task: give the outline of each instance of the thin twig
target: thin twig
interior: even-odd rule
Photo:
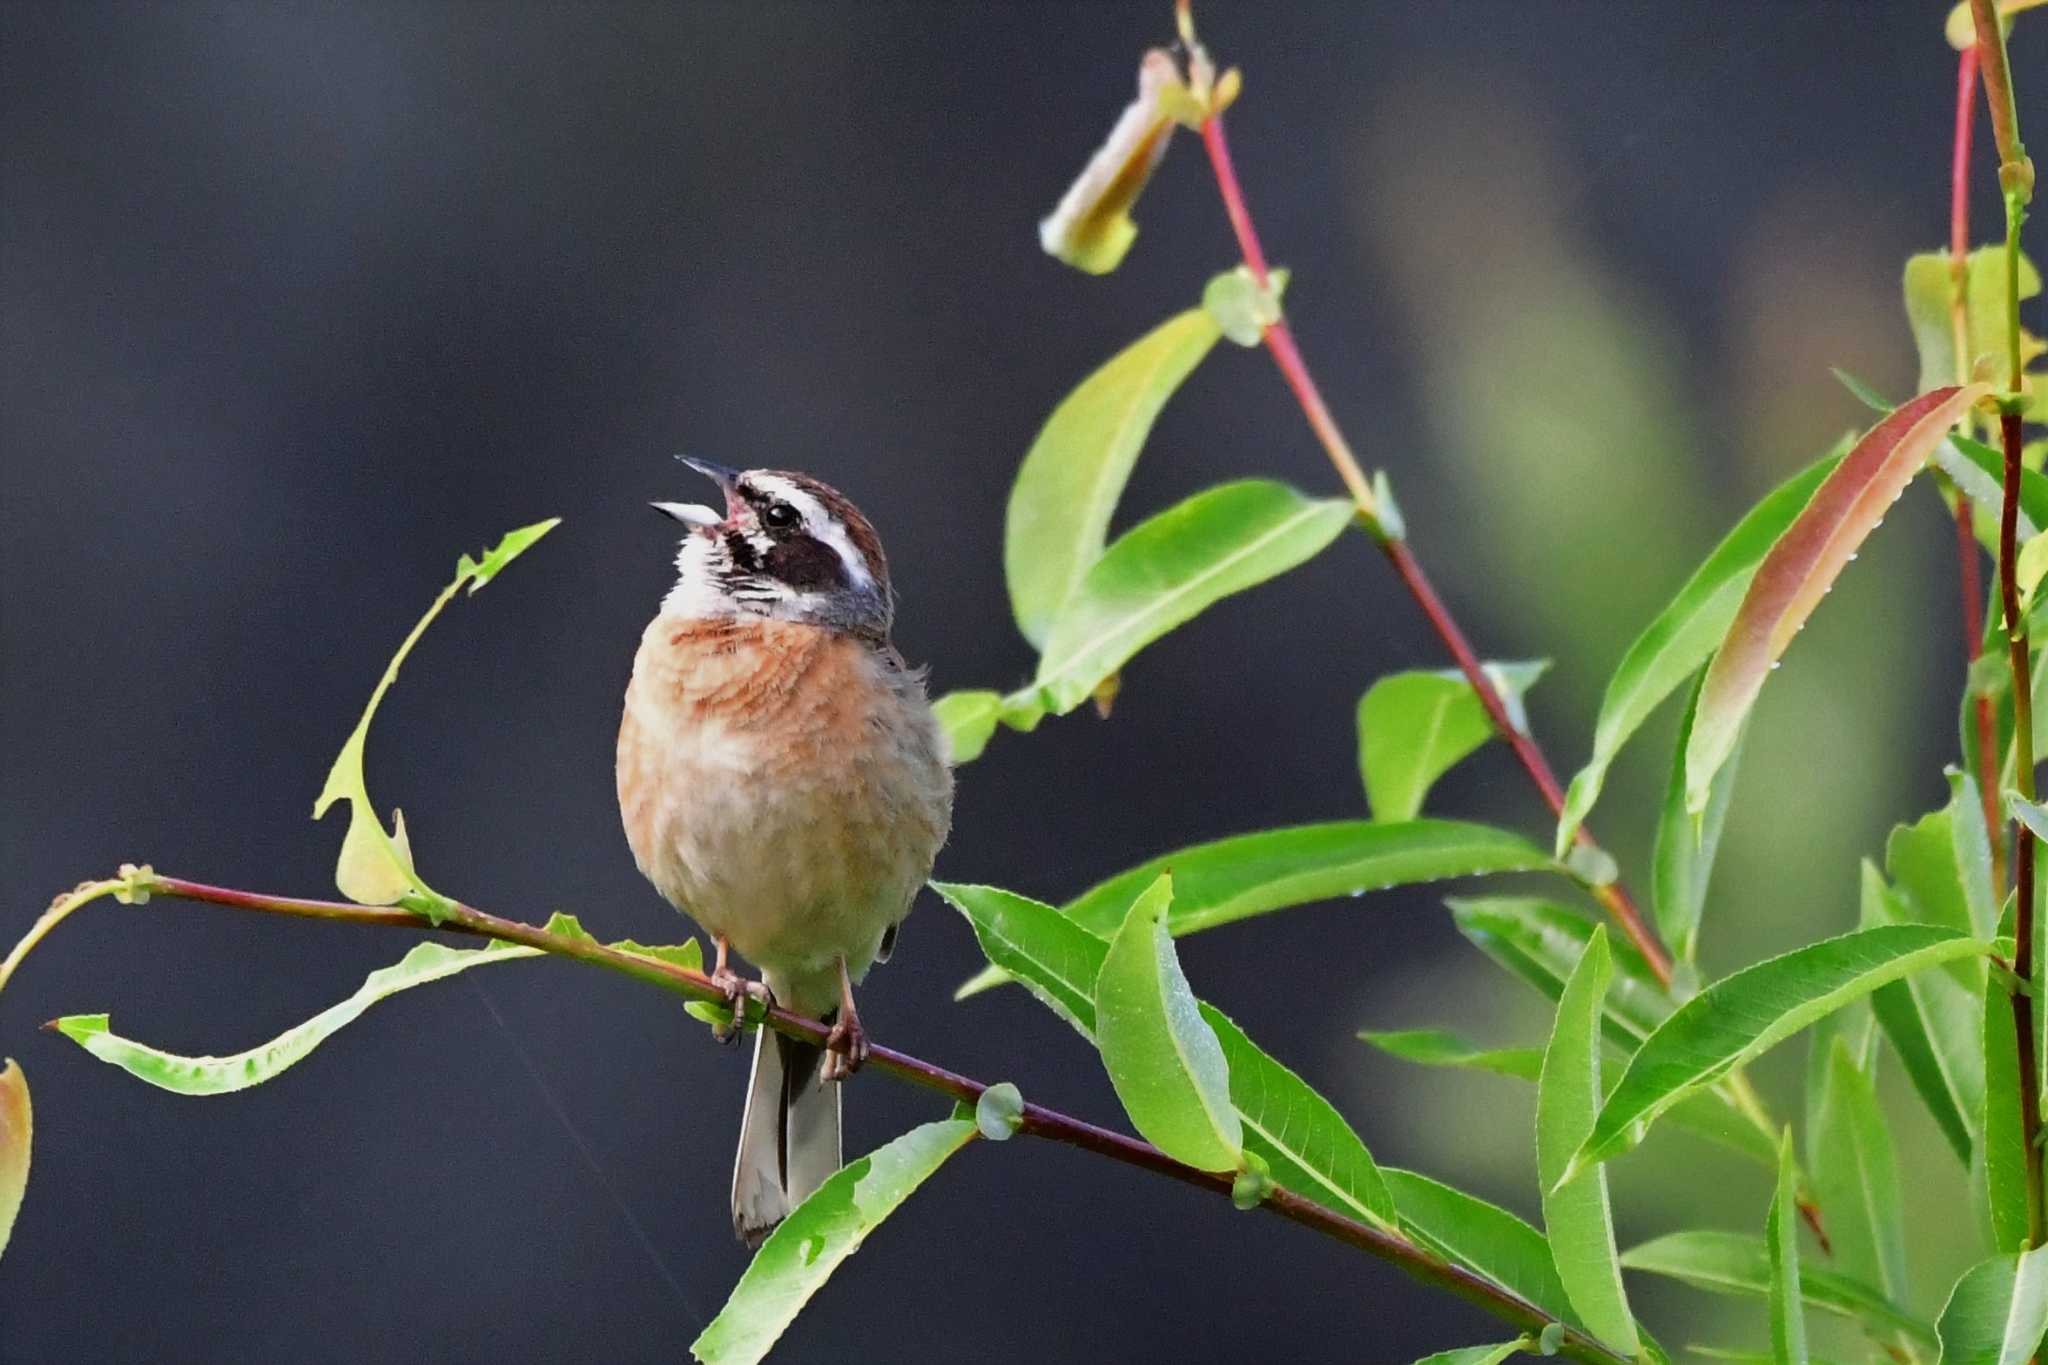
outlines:
[[[1284,317],[1264,327],[1265,344],[1358,509],[1374,528],[1376,541],[1448,650],[1484,707],[1497,733],[1505,740],[1555,816],[1562,817],[1565,795],[1537,740],[1514,724],[1501,696],[1403,538],[1383,531],[1371,485],[1319,392]],[[1248,270],[1262,288],[1267,286],[1269,268],[1231,159],[1221,114],[1211,114],[1200,128],[1223,202]],[[1667,989],[1672,981],[1672,959],[1619,881],[1596,885],[1594,893]],[[1598,854],[1599,844],[1583,822],[1575,834],[1579,846]]]
[[[437,926],[410,911],[259,893],[149,873],[135,879],[139,888],[156,895],[249,911],[424,931],[438,929],[521,945],[611,970],[707,1003],[726,1003],[726,995],[703,973],[456,904],[452,915]],[[1416,1279],[1454,1293],[1517,1328],[1539,1335],[1558,1320],[1507,1288],[1389,1232],[1338,1213],[1277,1185],[1261,1206],[1271,1212],[1391,1264]],[[1081,1149],[1229,1198],[1234,1184],[1231,1174],[1204,1171],[1178,1162],[1150,1144],[1033,1102],[1023,1105],[1021,1132]],[[866,1064],[871,1068],[972,1106],[987,1084],[876,1043]],[[823,1046],[830,1028],[817,1020],[769,1006],[757,1023],[788,1036]],[[1627,1365],[1627,1359],[1575,1328],[1563,1326],[1559,1355],[1599,1365]]]

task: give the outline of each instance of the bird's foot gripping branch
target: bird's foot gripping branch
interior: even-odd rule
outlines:
[[[1975,74],[1990,95],[2008,229],[2000,249],[1972,252],[1961,211],[1951,248],[1907,263],[1905,309],[1922,357],[1921,393],[1896,405],[1851,382],[1880,416],[1778,485],[1735,525],[1620,658],[1598,712],[1591,755],[1567,784],[1558,783],[1522,706],[1544,663],[1483,661],[1426,575],[1385,474],[1367,474],[1310,371],[1283,304],[1320,303],[1268,263],[1223,126],[1248,84],[1210,59],[1182,2],[1175,44],[1142,58],[1136,99],[1040,232],[1050,254],[1091,274],[1112,270],[1137,238],[1133,207],[1180,128],[1198,135],[1239,252],[1199,295],[1089,375],[1051,414],[1016,473],[1003,539],[1010,607],[1038,662],[1023,686],[951,693],[935,705],[958,765],[977,759],[995,734],[1144,692],[1124,674],[1160,636],[1364,532],[1441,641],[1453,668],[1393,673],[1362,689],[1353,735],[1368,816],[1248,832],[1160,855],[1053,903],[986,885],[935,884],[971,930],[989,964],[959,994],[1021,985],[1101,1059],[1136,1138],[876,1044],[868,1067],[941,1096],[932,1120],[832,1173],[762,1244],[727,1306],[694,1346],[703,1361],[755,1361],[852,1250],[949,1158],[976,1140],[1043,1137],[1281,1216],[1473,1302],[1503,1324],[1500,1341],[1431,1358],[1474,1365],[1522,1352],[1604,1362],[1667,1359],[1630,1298],[1628,1271],[1756,1300],[1773,1361],[1806,1361],[1810,1314],[1852,1323],[1867,1350],[1897,1361],[2029,1359],[2048,1326],[2048,1264],[2042,1244],[2039,976],[2031,842],[2048,827],[2031,775],[2043,751],[2031,721],[2048,621],[2035,599],[2048,566],[2048,484],[2028,432],[2039,344],[2019,328],[2019,305],[2040,288],[2018,242],[2032,178],[2019,137],[2003,28],[2025,6],[1974,1],[1960,40],[1955,184],[1965,184]],[[1882,855],[1843,875],[1860,911],[1791,951],[1709,980],[1702,966],[1710,881],[1749,719],[1798,632],[1892,505],[1927,465],[1960,517],[1966,584],[1983,554],[1971,505],[1989,514],[2002,604],[1962,690],[1959,757],[1947,802],[1891,834]],[[1393,886],[1514,875],[1514,893],[1450,898],[1448,917],[1472,947],[1553,1002],[1547,1036],[1486,1048],[1433,1028],[1363,1034],[1374,1047],[1422,1065],[1486,1070],[1533,1086],[1533,1223],[1431,1176],[1381,1165],[1341,1111],[1194,991],[1175,948],[1180,936]],[[603,943],[566,915],[539,926],[484,913],[428,885],[397,812],[387,826],[368,796],[362,757],[376,707],[420,632],[460,589],[482,587],[553,523],[516,533],[459,572],[386,670],[319,799],[352,805],[335,880],[348,901],[313,900],[205,885],[135,866],[58,899],[0,966],[0,987],[45,934],[82,907],[178,901],[467,937],[482,947],[428,940],[296,1029],[233,1057],[179,1057],[121,1037],[104,1014],[58,1019],[56,1030],[137,1077],[184,1093],[216,1094],[269,1081],[384,996],[480,966],[548,956],[603,967],[668,990],[715,1029],[732,1026],[730,982],[706,973],[698,944]],[[1269,353],[1342,494],[1312,496],[1254,470],[1108,535],[1126,484],[1161,410],[1223,339]],[[1620,1249],[1607,1163],[1638,1147],[1652,1160],[1672,1130],[1716,1141],[1752,1164],[1757,1191],[1745,1230],[1679,1228]],[[1909,1286],[1900,1164],[1878,1086],[1884,1051],[1956,1162],[1931,1172],[1984,1214],[1965,1263],[1945,1268],[1937,1298]],[[1645,911],[1586,825],[1616,758],[1660,706],[1686,694],[1663,801],[1644,818],[1656,841]],[[1546,810],[1538,836],[1434,814],[1436,779],[1492,738],[1510,747]],[[1801,1031],[1812,1035],[1799,1144],[1745,1077],[1749,1063]],[[0,1071],[0,1242],[26,1185],[31,1123],[22,1070]],[[745,1001],[747,1025],[820,1047],[831,1034],[824,1021]]]

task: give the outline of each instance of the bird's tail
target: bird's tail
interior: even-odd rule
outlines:
[[[732,1186],[732,1211],[735,1231],[748,1246],[756,1246],[784,1217],[842,1165],[840,1086],[821,1083],[819,1073],[825,1049],[762,1027],[756,1031],[755,1051]]]

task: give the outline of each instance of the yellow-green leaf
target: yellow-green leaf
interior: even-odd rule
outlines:
[[[11,1058],[0,1069],[0,1254],[4,1254],[24,1197],[30,1165],[33,1123],[30,1096],[23,1072]]]

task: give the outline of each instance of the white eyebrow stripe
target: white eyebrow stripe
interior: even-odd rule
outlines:
[[[873,578],[864,557],[852,543],[842,523],[828,513],[821,502],[811,493],[776,475],[757,474],[750,477],[754,487],[796,507],[803,518],[806,528],[814,537],[834,550],[845,568],[850,581],[856,588],[871,589],[874,585]]]

